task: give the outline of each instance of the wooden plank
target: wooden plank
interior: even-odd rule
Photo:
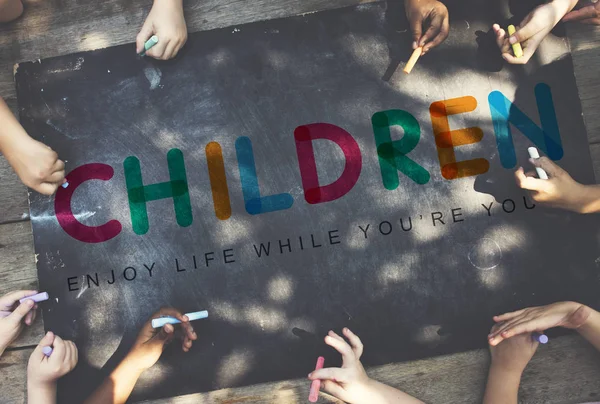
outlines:
[[[25,220],[29,219],[29,208],[27,196],[27,188],[22,183],[4,157],[0,155],[0,225],[4,223]]]
[[[584,120],[585,120],[590,143],[595,143],[600,142],[600,116],[596,113],[600,107],[600,77],[597,73],[597,67],[600,63],[600,27],[582,24],[569,24],[568,29],[568,36],[571,44],[575,74],[583,109]]]
[[[3,404],[22,404],[26,403],[26,385],[27,365],[29,357],[33,349],[29,348],[27,349],[7,351],[0,357],[0,380],[2,380],[2,385],[0,395],[0,402]]]
[[[82,2],[75,0],[69,0],[58,2],[41,2],[34,0],[28,0],[23,17],[12,23],[0,27],[0,95],[4,98],[14,98],[15,92],[12,74],[15,63],[124,44],[133,42],[151,6],[151,2],[146,0],[91,2]],[[250,2],[243,0],[233,0],[221,1],[214,0],[198,2],[186,2],[186,19],[189,33],[262,20],[277,18],[352,5],[372,1],[348,0],[306,0],[302,1],[286,0],[274,1],[264,0]]]
[[[34,256],[33,239],[30,221],[20,222],[0,225],[0,296],[12,291],[22,289],[33,289],[37,288],[37,273]],[[33,325],[25,328],[21,336],[11,347],[18,347],[36,345],[43,336],[43,324],[40,315]]]
[[[549,344],[540,347],[523,375],[519,397],[521,403],[543,403],[552,404],[577,403],[597,400],[600,395],[600,353],[579,336],[573,335],[553,339]],[[429,403],[452,404],[480,403],[485,389],[489,359],[487,349],[468,352],[412,362],[381,366],[367,370],[371,377],[401,389]],[[147,404],[171,404],[236,403],[240,404],[259,403],[287,404],[304,403],[308,395],[309,384],[305,378],[286,381],[156,400],[143,401]],[[27,361],[32,349],[7,351],[0,361],[0,377],[3,382],[2,403],[24,403]],[[321,394],[320,403],[340,402],[325,394]]]

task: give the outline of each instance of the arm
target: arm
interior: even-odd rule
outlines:
[[[174,337],[174,326],[168,323],[158,331],[152,328],[151,319],[163,316],[172,316],[180,320],[184,335],[182,346],[183,352],[188,352],[197,336],[187,318],[178,311],[171,308],[163,308],[153,315],[150,320],[146,322],[139,334],[131,350],[119,365],[114,369],[103,383],[85,402],[85,404],[124,404],[129,397],[137,381],[143,372],[153,366],[159,359],[165,347]]]
[[[587,340],[600,351],[600,313],[593,309],[580,303],[567,301],[569,302],[560,302],[545,306],[528,308],[494,317],[494,321],[500,323],[488,337],[490,345],[494,346],[505,340],[524,333],[541,332],[554,327],[562,327],[576,330]]]
[[[596,2],[595,4],[591,4],[575,11],[572,11],[566,14],[562,20],[563,22],[574,21],[578,21],[581,23],[595,25],[600,25],[600,2]]]
[[[440,1],[434,0],[404,0],[406,14],[413,37],[413,49],[419,47],[423,47],[423,55],[431,49],[442,43],[448,37],[450,28],[448,8]]]
[[[153,35],[157,35],[159,42],[155,46],[146,52],[147,55],[156,59],[165,60],[174,58],[187,41],[187,30],[183,8],[183,0],[154,0],[153,6],[139,33],[136,38],[136,51],[139,55],[144,49],[144,43]]]
[[[0,98],[0,135],[0,151],[6,158],[24,184],[33,189],[43,194],[52,195],[65,180],[65,163],[58,159],[58,155],[49,147],[31,138],[17,120],[1,97]]]
[[[78,359],[78,349],[72,341],[65,341],[51,332],[48,332],[40,342],[30,357],[28,365],[27,388],[28,404],[56,404],[56,387],[58,379],[68,373],[76,366]],[[48,358],[42,351],[43,347],[53,346],[53,351]]]
[[[523,189],[531,191],[532,198],[535,202],[553,207],[560,208],[583,214],[600,212],[600,186],[596,185],[583,185],[577,182],[563,169],[546,157],[540,157],[542,158],[530,160],[532,164],[545,170],[549,176],[549,180],[543,180],[533,177],[534,173],[529,173],[525,174],[522,168],[516,171],[515,175],[518,186]]]
[[[574,8],[578,0],[553,0],[539,6],[526,16],[524,20],[520,23],[515,33],[509,37],[504,29],[495,23],[493,27],[496,36],[497,43],[505,60],[512,64],[526,64],[534,54],[542,41],[566,14]],[[523,50],[523,56],[518,58],[511,54],[511,44],[521,43]]]
[[[484,397],[484,404],[518,404],[518,392],[522,373],[533,356],[539,344],[532,338],[531,333],[525,333],[513,338],[506,340],[495,346],[490,345],[491,359],[491,363],[488,376],[488,380]],[[496,325],[492,329],[493,334],[500,326]]]
[[[23,328],[23,324],[31,325],[35,319],[37,306],[32,300],[28,300],[19,305],[19,300],[25,297],[33,295],[38,291],[30,290],[12,292],[4,296],[0,297],[0,357],[8,346],[18,338]]]
[[[340,336],[332,331],[325,338],[325,343],[335,349],[342,355],[343,363],[342,368],[327,368],[314,371],[307,377],[311,380],[321,379],[324,390],[342,400],[351,404],[423,404],[420,400],[392,387],[373,380],[368,377],[360,361],[363,350],[361,339],[345,327],[343,333],[349,343]]]

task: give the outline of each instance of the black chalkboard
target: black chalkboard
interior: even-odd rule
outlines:
[[[76,402],[108,371],[127,349],[142,323],[161,306],[172,305],[186,312],[207,309],[210,317],[194,324],[200,338],[187,356],[172,346],[137,385],[132,399],[139,400],[304,376],[313,368],[317,355],[325,354],[327,366],[340,363],[339,355],[322,344],[327,330],[350,326],[365,342],[364,363],[368,366],[484,347],[494,313],[571,298],[598,307],[598,219],[537,207],[514,185],[513,166],[527,164],[526,148],[532,144],[517,125],[510,125],[516,161],[511,160],[509,147],[500,153],[488,98],[502,94],[539,127],[540,119],[535,92],[554,109],[559,131],[559,147],[545,126],[546,148],[579,182],[593,182],[593,172],[568,48],[563,42],[549,46],[549,63],[533,62],[527,69],[503,67],[488,33],[493,19],[482,1],[453,11],[452,32],[446,43],[420,60],[410,77],[400,71],[410,52],[410,35],[384,2],[193,34],[176,60],[165,62],[135,57],[133,44],[20,64],[16,75],[21,121],[30,134],[57,150],[67,165],[69,188],[59,190],[56,198],[30,193],[31,213],[41,290],[47,290],[53,298],[42,306],[46,328],[78,342],[81,366],[63,382],[60,392],[63,402]],[[443,174],[438,155],[449,157],[437,149],[430,109],[452,98],[466,111],[449,117],[449,128],[480,127],[482,140],[454,148],[457,161],[475,160],[479,174],[455,179],[451,164]],[[376,144],[375,133],[403,141],[390,147]],[[410,138],[418,140],[407,155],[418,168],[402,159]],[[316,138],[318,134],[345,139],[343,149],[330,140]],[[310,144],[319,176],[311,178]],[[386,128],[401,115],[405,126]],[[214,182],[212,189],[207,154],[211,157]],[[408,176],[396,169],[412,167]],[[219,149],[224,162],[219,169]],[[222,169],[228,185],[222,185]]]

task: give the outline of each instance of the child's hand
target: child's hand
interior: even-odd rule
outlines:
[[[600,2],[596,1],[595,3],[579,9],[568,13],[563,17],[562,21],[565,22],[573,21],[577,21],[581,23],[595,25],[600,25]]]
[[[339,352],[342,356],[343,364],[341,368],[326,368],[314,371],[307,377],[311,380],[321,379],[323,389],[327,392],[348,403],[363,403],[368,402],[369,398],[373,393],[372,391],[371,380],[367,375],[360,361],[363,350],[363,346],[361,340],[347,328],[343,328],[343,333],[350,343],[349,344],[341,337],[331,330],[325,338],[325,343],[331,346]]]
[[[591,309],[584,305],[574,302],[560,302],[549,305],[537,307],[528,308],[494,317],[494,321],[498,323],[494,328],[488,337],[490,345],[494,346],[506,339],[525,333],[528,335],[533,332],[542,332],[550,328],[559,327],[574,329],[581,327],[586,321],[591,313]]]
[[[44,144],[33,139],[26,134],[23,136],[16,136],[8,141],[3,152],[6,158],[24,184],[42,194],[51,195],[55,193],[58,187],[62,185],[65,181],[65,163],[59,159],[57,153]]]
[[[405,0],[405,10],[411,29],[413,36],[413,50],[422,45],[424,54],[444,41],[448,36],[450,28],[449,21],[449,14],[447,8],[442,2],[434,0]],[[422,34],[426,27],[427,28],[424,34]]]
[[[138,54],[143,52],[145,42],[153,35],[158,36],[158,43],[145,53],[150,56],[156,59],[165,60],[174,58],[187,41],[187,29],[183,11],[182,0],[154,0],[153,6],[136,39],[136,51]]]
[[[492,361],[491,367],[505,373],[516,374],[520,375],[523,371],[533,356],[539,344],[532,336],[531,333],[524,333],[503,341],[495,345],[490,345],[490,349]],[[492,334],[496,333],[501,324],[495,324],[491,331]]]
[[[31,325],[35,319],[37,305],[32,300],[28,300],[19,305],[19,300],[27,296],[35,295],[38,291],[30,290],[24,290],[22,291],[15,291],[0,297],[0,355],[19,335],[23,327],[23,322],[27,325]]]
[[[71,371],[76,365],[78,361],[78,350],[75,344],[71,341],[66,341],[55,335],[49,331],[43,338],[33,352],[30,357],[28,365],[28,389],[42,389],[54,386],[58,379]],[[45,346],[50,346],[54,349],[48,358],[42,351]]]
[[[161,355],[166,344],[170,342],[174,337],[175,328],[172,324],[167,324],[160,329],[153,329],[151,323],[151,319],[166,316],[174,317],[180,320],[183,333],[182,350],[188,352],[197,336],[187,317],[181,314],[178,310],[171,308],[163,308],[157,312],[145,323],[140,332],[134,345],[127,356],[126,360],[131,362],[138,370],[143,371],[151,367],[157,362]]]
[[[533,172],[525,174],[523,169],[519,168],[515,173],[517,184],[520,188],[532,191],[532,199],[536,202],[546,205],[565,209],[580,213],[586,213],[586,207],[593,202],[594,195],[588,195],[587,187],[577,182],[564,170],[546,157],[542,157],[538,159],[531,159],[530,162],[535,166],[544,169],[549,176],[549,180],[542,180],[534,177],[535,173]]]
[[[554,0],[543,5],[539,6],[526,16],[524,20],[516,28],[516,32],[509,38],[505,30],[501,28],[498,24],[494,24],[493,27],[496,37],[497,43],[505,60],[512,64],[526,64],[534,54],[542,41],[567,12],[572,8],[571,4],[571,0]],[[523,56],[518,58],[513,55],[511,44],[520,43],[523,49]]]

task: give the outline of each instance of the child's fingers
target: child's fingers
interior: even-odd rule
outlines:
[[[43,353],[43,348],[49,346],[53,345],[55,339],[55,335],[49,330],[40,341],[32,353],[30,358],[36,358],[33,360],[40,362],[47,357]]]
[[[525,174],[522,168],[519,168],[515,173],[515,178],[518,186],[522,189],[538,192],[548,192],[551,185],[547,180],[543,180],[525,175]]]
[[[507,61],[508,63],[513,64],[520,64],[522,65],[527,63],[529,59],[524,56],[518,58],[506,52],[502,54],[503,59]]]
[[[136,38],[136,53],[139,54],[143,52],[145,43],[153,34],[153,31],[152,24],[148,22],[146,22],[142,27]]]
[[[7,318],[15,324],[20,323],[29,312],[34,308],[35,302],[28,299],[19,305]]]
[[[323,380],[330,380],[338,382],[347,382],[347,375],[344,369],[338,368],[324,368],[322,369],[316,370],[308,375],[308,379],[313,380],[318,379]]]
[[[35,290],[18,290],[20,291],[15,291],[7,294],[1,297],[0,298],[0,308],[6,310],[11,310],[12,308],[20,299],[37,294],[39,292]]]
[[[504,339],[510,338],[524,333],[529,333],[539,331],[544,331],[544,328],[539,327],[540,323],[537,319],[526,319],[523,321],[515,324],[508,328],[504,330],[501,334]]]
[[[53,344],[53,351],[51,356],[49,357],[53,360],[61,362],[64,362],[65,359],[67,354],[67,346],[65,342],[61,337],[57,336],[55,336]]]
[[[46,175],[45,182],[56,183],[62,183],[63,179],[65,178],[64,171],[60,172],[54,172],[47,176]]]
[[[516,317],[508,321],[506,321],[499,325],[498,326],[495,331],[491,332],[490,335],[495,336],[500,334],[505,330],[511,326],[521,321],[525,318],[527,318],[527,314],[525,314]]]
[[[324,380],[321,385],[323,390],[328,393],[338,398],[342,399],[343,398],[346,392],[338,383],[331,380]]]
[[[331,329],[328,333],[328,335],[339,340],[344,342],[345,340],[340,336],[336,333],[333,331]]]
[[[56,191],[59,185],[55,184],[56,183],[43,182],[33,188],[38,192],[45,195],[53,195]]]
[[[357,359],[359,359],[362,355],[364,347],[359,337],[355,334],[348,328],[343,328],[343,332],[346,337],[350,342],[350,344],[355,354]]]
[[[438,35],[442,28],[443,22],[443,15],[437,15],[432,19],[429,27],[419,41],[419,46],[424,46],[434,38]]]
[[[175,56],[176,52],[177,42],[173,40],[171,41],[170,41],[167,47],[163,56],[164,60],[168,60],[173,58]]]
[[[342,356],[343,363],[345,364],[355,359],[354,353],[352,349],[348,343],[343,340],[340,341],[339,339],[329,336],[325,336],[325,343],[330,346],[337,350]]]
[[[517,311],[505,313],[500,315],[494,316],[493,319],[496,322],[507,321],[520,315],[524,313],[527,309],[522,309]]]
[[[54,164],[52,168],[52,172],[64,172],[65,170],[65,163],[61,160],[57,160]]]
[[[146,55],[156,59],[160,59],[160,60],[164,59],[164,55],[167,47],[168,46],[170,41],[166,40],[163,40],[159,39],[159,42],[149,50],[146,53]]]
[[[30,325],[34,322],[36,315],[36,305],[34,305],[33,310],[29,311],[25,317],[25,324],[29,326]]]
[[[537,159],[530,159],[530,162],[536,167],[542,168],[551,177],[555,177],[561,174],[564,170],[559,166],[552,161],[548,157],[544,156]]]
[[[588,19],[592,19],[600,17],[600,12],[596,9],[595,5],[589,5],[591,6],[584,7],[578,10],[575,10],[568,13],[562,18],[562,22],[575,21],[580,21]]]
[[[443,20],[441,28],[437,35],[428,43],[423,47],[423,53],[427,53],[431,49],[437,46],[443,42],[447,38],[449,34],[450,27],[448,18],[447,17]]]

